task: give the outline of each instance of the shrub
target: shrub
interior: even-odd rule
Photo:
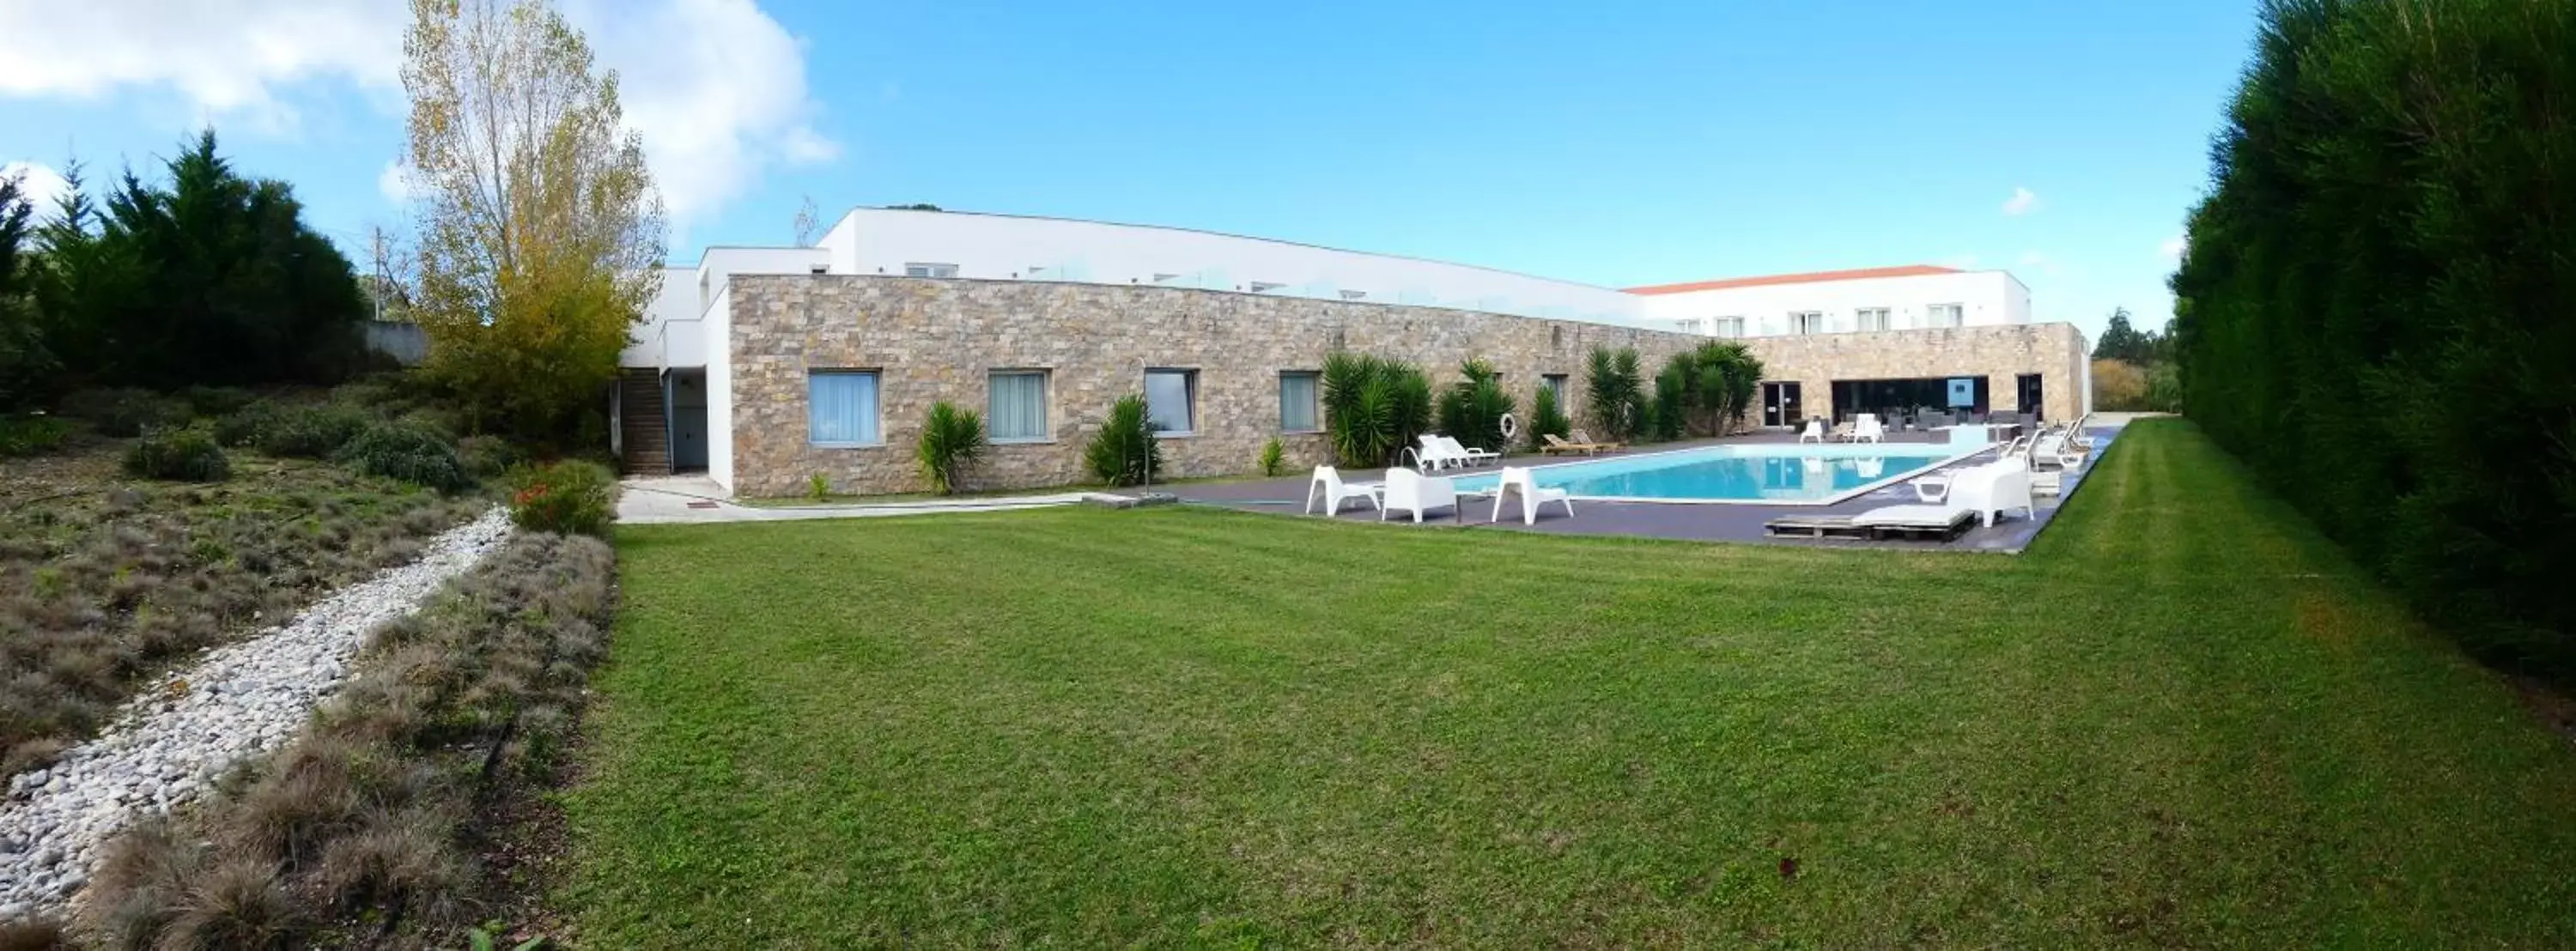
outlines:
[[[525,455],[514,444],[499,436],[479,435],[465,437],[457,441],[456,452],[468,475],[478,479],[496,478],[525,462]]]
[[[510,507],[513,523],[531,531],[606,537],[613,514],[615,478],[605,467],[589,462],[564,461],[525,471],[511,499]]]
[[[2090,368],[2094,409],[2102,411],[2131,411],[2144,408],[2147,388],[2146,375],[2135,365],[2118,359],[2093,359]]]
[[[1274,477],[1280,474],[1284,461],[1284,448],[1280,438],[1272,437],[1266,442],[1257,459],[1258,470],[1266,477]]]
[[[255,401],[255,395],[246,389],[235,387],[192,386],[183,391],[182,397],[191,413],[200,418],[218,418],[238,412]]]
[[[373,421],[365,412],[349,406],[330,404],[326,405],[296,407],[284,410],[257,433],[257,447],[265,454],[278,457],[320,459],[329,458],[371,425]]]
[[[47,416],[12,417],[0,416],[0,458],[30,456],[50,452],[61,447],[68,437],[71,425],[63,419]]]
[[[230,476],[229,462],[222,449],[206,430],[191,427],[150,431],[129,448],[123,460],[125,472],[136,477],[173,481],[206,482],[222,481]]]
[[[342,447],[334,457],[364,474],[393,478],[446,492],[460,491],[474,484],[457,452],[442,433],[416,423],[394,422],[371,426]]]
[[[145,429],[184,423],[187,419],[187,410],[180,404],[144,389],[121,388],[77,391],[64,398],[60,407],[63,415],[86,421],[101,435],[123,438],[140,435]]]
[[[287,410],[279,403],[269,400],[258,400],[216,419],[211,430],[218,442],[227,447],[255,447],[264,434],[277,423]]]
[[[1467,446],[1500,450],[1508,448],[1501,420],[1515,410],[1514,401],[1502,387],[1498,375],[1489,364],[1481,360],[1469,360],[1461,364],[1461,381],[1445,389],[1439,398],[1438,413],[1441,429]]]
[[[2570,408],[2576,405],[2576,340],[2563,303],[2576,278],[2569,223],[2576,220],[2576,192],[2555,186],[2576,169],[2576,126],[2562,120],[2576,91],[2567,38],[2576,35],[2576,4],[2562,0],[2461,0],[2436,5],[2282,0],[2264,5],[2254,53],[2212,149],[2212,188],[2189,216],[2185,255],[2173,280],[2180,397],[2199,426],[2484,660],[2576,684],[2576,600],[2563,592],[2576,569],[2576,452],[2570,452]]]
[[[1533,448],[1544,447],[1544,435],[1554,435],[1562,438],[1570,434],[1572,423],[1560,407],[1555,388],[1542,384],[1534,394],[1531,418],[1528,430],[1529,445]]]
[[[1419,368],[1407,363],[1339,350],[1327,357],[1320,378],[1327,437],[1338,461],[1346,467],[1371,468],[1394,465],[1404,449],[1414,445],[1418,436],[1429,430],[1433,411],[1432,391],[1428,379]]]
[[[812,501],[819,503],[828,501],[830,496],[830,481],[824,473],[817,472],[809,475],[807,482],[807,497]]]
[[[1116,400],[1101,429],[1085,448],[1085,465],[1093,475],[1112,486],[1146,483],[1158,472],[1162,461],[1158,444],[1151,427],[1143,394],[1130,394]]]
[[[1634,438],[1643,419],[1643,386],[1638,355],[1632,347],[1614,351],[1597,346],[1589,351],[1587,358],[1586,389],[1587,412],[1602,439],[1627,440]]]
[[[934,403],[929,412],[917,444],[916,459],[932,492],[941,495],[952,494],[959,489],[961,473],[980,458],[987,447],[988,442],[980,415],[973,410],[963,409],[943,400]]]
[[[1765,368],[1743,343],[1729,341],[1711,341],[1672,356],[1657,377],[1653,402],[1640,404],[1653,407],[1646,421],[1675,438],[1681,435],[1724,436],[1734,431],[1752,404]]]

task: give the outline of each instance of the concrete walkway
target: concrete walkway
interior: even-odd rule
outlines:
[[[886,503],[826,504],[798,506],[746,506],[726,500],[722,488],[704,475],[632,477],[622,480],[616,519],[621,524],[708,523],[885,517],[965,512],[1018,510],[1066,505],[1084,501],[1094,493],[1074,492],[1044,495]]]

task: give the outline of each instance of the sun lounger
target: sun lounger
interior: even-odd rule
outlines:
[[[1569,442],[1553,434],[1544,434],[1542,438],[1543,443],[1542,452],[1548,455],[1554,455],[1568,453],[1590,455],[1610,449],[1612,447],[1582,442]]]
[[[1573,429],[1569,435],[1570,439],[1573,443],[1593,445],[1605,449],[1614,450],[1626,448],[1624,443],[1613,441],[1595,440],[1583,429]]]
[[[1765,523],[1766,534],[1777,536],[1854,539],[1859,540],[1918,539],[1944,541],[1954,540],[1974,526],[1978,519],[1977,513],[1969,509],[1932,505],[1899,505],[1879,508],[1854,515],[1796,515],[1780,517]]]
[[[1501,458],[1501,454],[1491,450],[1464,446],[1456,438],[1447,436],[1435,437],[1451,457],[1463,460],[1463,464],[1471,466]]]
[[[1821,443],[1826,442],[1826,430],[1821,419],[1809,419],[1805,423],[1798,437],[1798,442],[1803,443],[1811,441]]]

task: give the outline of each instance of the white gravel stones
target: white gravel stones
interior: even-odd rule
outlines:
[[[0,806],[0,921],[58,909],[79,891],[107,838],[139,819],[192,799],[233,762],[276,749],[300,730],[312,708],[345,678],[349,661],[376,627],[418,609],[440,586],[498,548],[511,533],[506,511],[496,508],[472,522],[440,534],[426,544],[423,557],[332,594],[282,625],[208,652],[194,666],[171,675],[127,704],[102,736],[68,750],[50,767],[13,776]]]

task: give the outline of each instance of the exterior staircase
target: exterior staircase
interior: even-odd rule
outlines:
[[[622,368],[620,378],[621,465],[626,474],[669,475],[672,471],[664,395],[658,370],[651,368]]]

